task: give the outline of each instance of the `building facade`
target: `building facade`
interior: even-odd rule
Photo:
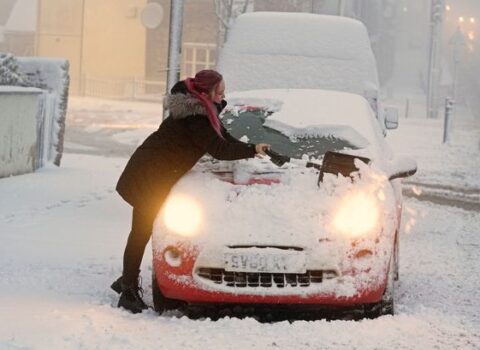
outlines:
[[[89,86],[96,78],[100,83],[103,78],[106,84],[97,84],[96,89],[103,88],[106,95],[122,95],[122,91],[114,91],[118,89],[123,90],[126,86],[114,85],[108,86],[107,81],[119,81],[136,77],[143,78],[145,73],[145,63],[146,31],[140,20],[140,13],[147,0],[104,0],[100,1],[90,0],[38,0],[38,17],[36,43],[36,55],[50,57],[64,57],[70,61],[71,87],[72,94],[83,94],[88,92]]]

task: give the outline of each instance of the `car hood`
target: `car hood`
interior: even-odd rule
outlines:
[[[182,211],[182,220],[190,220],[193,210],[198,211],[200,221],[194,233],[188,237],[180,236],[165,224],[166,205],[157,217],[153,235],[169,236],[171,240],[183,239],[199,245],[206,244],[219,244],[229,246],[291,246],[305,248],[322,241],[338,241],[342,239],[332,227],[333,218],[341,204],[352,192],[363,191],[374,197],[382,211],[382,222],[378,230],[387,225],[385,218],[391,217],[395,207],[393,192],[388,180],[377,174],[372,175],[368,169],[364,169],[365,175],[353,185],[348,178],[338,177],[328,174],[321,186],[317,186],[318,171],[310,169],[292,167],[273,172],[262,171],[248,172],[245,163],[258,162],[258,160],[243,161],[244,166],[231,169],[231,174],[236,181],[226,180],[224,176],[228,171],[222,172],[222,176],[197,167],[183,178],[172,190],[167,202],[173,198],[187,198],[195,203],[196,208]],[[268,184],[248,184],[253,179],[258,177],[271,180]]]

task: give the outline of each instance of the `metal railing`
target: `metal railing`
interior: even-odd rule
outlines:
[[[162,80],[149,80],[133,77],[116,77],[85,75],[82,78],[80,82],[73,80],[71,85],[75,86],[79,86],[79,92],[73,89],[74,93],[78,93],[83,96],[98,97],[110,99],[116,99],[139,100],[157,102],[161,101],[166,89],[166,81]],[[183,55],[181,77],[193,76],[198,71],[204,69],[210,69],[215,67],[216,49],[216,44],[200,43],[190,43],[183,43]],[[167,72],[167,69],[163,69],[162,72]]]

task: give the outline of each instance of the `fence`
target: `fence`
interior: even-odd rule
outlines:
[[[157,102],[161,101],[166,89],[166,80],[161,80],[155,81],[132,77],[116,78],[104,76],[100,76],[84,75],[80,83],[80,94],[85,96],[98,97],[113,99],[124,99],[148,101]],[[182,48],[183,52],[182,68],[181,77],[193,76],[197,71],[204,69],[209,69],[215,67],[216,48],[216,44],[196,43],[184,43]],[[72,85],[78,84],[78,82],[72,81]],[[166,72],[167,68],[162,70]]]
[[[125,99],[151,101],[161,101],[162,96],[165,92],[166,86],[166,82],[162,81],[153,81],[134,78],[117,78],[93,76],[89,76],[85,75],[82,82],[82,95],[96,97],[115,99]]]

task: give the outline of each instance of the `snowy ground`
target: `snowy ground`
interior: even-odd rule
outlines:
[[[418,174],[407,180],[400,259],[400,277],[396,297],[398,315],[359,321],[303,321],[262,324],[252,319],[193,320],[167,315],[158,316],[152,310],[136,316],[115,307],[118,298],[108,286],[120,274],[122,255],[130,224],[130,209],[114,191],[116,181],[134,147],[157,126],[161,118],[161,106],[157,104],[119,102],[74,98],[70,100],[64,160],[61,168],[49,167],[36,173],[0,180],[0,349],[221,349],[383,349],[480,349],[480,239],[478,233],[480,221],[479,124],[466,109],[459,109],[450,144],[442,145],[442,120],[424,120],[424,101],[419,93],[411,89],[391,98],[390,103],[399,106],[402,116],[405,97],[412,98],[409,119],[401,118],[399,129],[390,133],[387,139],[397,153],[416,157],[419,167]],[[148,247],[142,267],[147,302],[151,305],[150,278],[151,253]]]
[[[118,297],[108,288],[109,283],[120,274],[121,256],[129,222],[129,209],[114,192],[114,182],[126,159],[73,154],[67,154],[62,169],[48,168],[35,174],[4,179],[0,182],[1,202],[0,231],[3,235],[0,250],[0,349],[65,349],[148,348],[231,349],[252,347],[289,349],[336,348],[346,349],[359,348],[475,349],[480,346],[478,331],[480,325],[479,306],[479,241],[477,232],[480,216],[478,212],[452,208],[409,199],[406,203],[405,222],[417,221],[402,238],[400,281],[397,295],[398,315],[374,320],[352,321],[326,321],[261,324],[252,319],[223,319],[216,322],[157,315],[152,311],[135,316],[114,307]],[[142,267],[145,285],[149,286],[149,253]],[[151,304],[151,295],[147,286],[147,299]]]
[[[0,253],[0,349],[120,349],[139,348],[240,349],[254,346],[261,349],[278,348],[381,349],[480,348],[478,332],[480,325],[480,278],[478,226],[480,222],[479,209],[466,210],[449,206],[449,196],[437,195],[446,200],[441,205],[422,199],[407,198],[403,220],[405,228],[401,243],[401,276],[396,297],[398,312],[396,316],[362,321],[326,321],[262,324],[252,319],[192,320],[170,316],[158,316],[152,310],[140,315],[132,315],[115,307],[117,296],[107,287],[120,274],[122,252],[127,237],[131,210],[114,191],[114,183],[128,158],[115,156],[118,144],[123,144],[127,153],[147,134],[156,127],[160,109],[158,105],[119,104],[112,102],[88,100],[86,105],[74,99],[71,106],[70,130],[78,132],[67,134],[67,151],[61,168],[46,168],[37,173],[0,180],[0,229],[2,240]],[[478,130],[466,121],[458,126],[451,145],[441,146],[441,122],[413,119],[401,120],[401,127],[388,138],[398,153],[411,154],[414,150],[419,163],[419,174],[411,180],[417,193],[430,186],[449,186],[478,194],[478,171],[473,160],[478,160]],[[147,301],[151,303],[149,275],[151,254],[148,249],[142,268]],[[121,124],[118,129],[103,127],[109,117]],[[84,110],[82,118],[78,117],[80,104]],[[458,173],[465,179],[459,182]]]

